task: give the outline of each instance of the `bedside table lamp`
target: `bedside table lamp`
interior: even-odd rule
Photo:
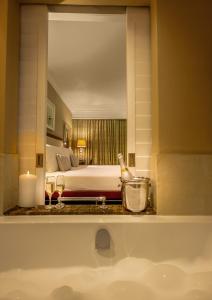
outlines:
[[[86,140],[84,139],[78,139],[77,142],[77,148],[79,148],[79,160],[81,161],[83,160],[83,156],[84,148],[86,148]]]

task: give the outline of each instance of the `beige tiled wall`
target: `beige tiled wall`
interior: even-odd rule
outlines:
[[[157,158],[157,212],[159,214],[169,214],[208,215],[212,214],[212,155],[190,154],[160,154]]]
[[[20,174],[26,173],[28,171],[33,174],[37,174],[36,201],[37,204],[42,204],[44,200],[44,168],[36,168],[36,153],[41,153],[45,154],[46,125],[46,89],[47,81],[46,72],[47,50],[48,24],[48,11],[46,5],[38,6],[21,6],[21,37],[20,60],[20,80],[19,93],[20,97],[19,104],[19,125],[18,129],[19,139],[19,156]]]
[[[212,32],[212,20],[211,16],[212,6],[212,0],[195,0],[183,1],[183,5],[177,0],[152,0],[152,21],[151,25],[153,62],[152,66],[153,82],[152,87],[153,103],[153,153],[154,179],[156,190],[155,197],[158,214],[201,214],[205,215],[212,214],[212,140],[211,136],[212,128],[212,120],[211,115],[212,107],[211,94],[212,96],[211,73],[207,71],[212,69],[211,51],[212,47],[212,40],[208,38]]]
[[[128,34],[132,35],[130,48],[132,48],[131,61],[127,64],[134,64],[134,68],[131,69],[134,73],[134,79],[132,90],[134,89],[134,93],[128,94],[128,98],[134,98],[135,104],[134,111],[135,121],[135,140],[136,166],[135,171],[137,176],[150,176],[151,170],[150,162],[151,158],[152,131],[151,108],[151,82],[150,41],[150,10],[147,8],[128,8],[128,25],[129,29]]]
[[[151,80],[150,63],[150,17],[148,8],[143,8],[139,11],[139,15],[135,19],[135,72],[136,76],[135,85],[136,92],[135,95],[135,114],[136,138],[135,142],[136,146],[136,174],[142,176],[150,176],[151,142],[152,138],[151,137],[151,90],[150,84]]]

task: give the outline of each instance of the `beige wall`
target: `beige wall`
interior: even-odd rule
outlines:
[[[210,0],[199,1],[195,0],[180,1],[176,0],[158,0],[153,2],[153,29],[154,39],[153,60],[155,64],[153,68],[154,79],[153,84],[153,123],[154,133],[153,140],[155,176],[157,196],[157,210],[159,214],[212,214],[212,178],[211,174],[212,144],[212,120],[211,116],[212,108],[211,98],[212,94],[212,61],[211,57],[212,49],[212,20],[211,16],[212,4]]]
[[[19,7],[17,1],[13,0],[1,0],[0,3],[0,117],[0,187],[0,214],[5,210],[13,206],[17,203],[18,187],[18,168],[17,145],[17,117],[18,95],[18,71],[19,59],[18,61],[19,53]]]
[[[212,153],[212,120],[211,116],[212,108],[212,61],[211,57],[212,51],[212,19],[211,15],[212,9],[212,0],[200,0],[159,0],[157,12],[158,14],[158,77],[159,91],[160,147],[160,152],[208,153]]]
[[[0,124],[0,132],[1,136],[0,145],[0,152],[9,153],[17,153],[17,117],[18,95],[18,68],[19,60],[18,62],[19,52],[19,6],[15,0],[8,1],[2,0],[0,3],[0,72],[0,113],[1,117]]]
[[[37,176],[35,198],[36,204],[43,204],[44,198],[44,187],[45,169],[41,166],[37,166],[36,161],[36,155],[39,153],[45,155],[46,133],[46,108],[47,86],[47,60],[48,38],[48,11],[47,6],[43,5],[38,6],[21,6],[21,32],[20,55],[20,70],[19,93],[19,120],[18,129],[19,139],[18,143],[19,163],[19,174],[26,174],[28,171]]]
[[[63,136],[64,124],[67,123],[71,129],[72,123],[72,114],[62,100],[60,96],[54,87],[48,82],[48,89],[47,91],[48,99],[55,104],[56,113],[55,124],[55,131],[53,131],[49,129],[47,131],[57,136],[58,137],[63,138]],[[58,141],[51,138],[47,137],[47,143],[49,144],[58,145]]]
[[[0,143],[0,152],[4,152],[4,132],[5,124],[4,126],[5,114],[5,93],[6,83],[5,85],[6,79],[6,55],[7,47],[6,43],[7,33],[7,10],[8,4],[7,6],[7,1],[1,1],[0,4],[0,56],[0,113],[1,117],[0,122],[0,138],[1,136]]]

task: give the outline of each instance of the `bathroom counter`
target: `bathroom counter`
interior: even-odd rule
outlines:
[[[121,205],[113,205],[109,204],[107,209],[103,209],[96,205],[78,205],[74,204],[76,205],[66,205],[64,208],[60,209],[53,208],[50,210],[46,209],[44,205],[31,208],[22,208],[17,206],[5,212],[4,215],[8,216],[29,215],[154,215],[155,211],[151,208],[147,208],[145,211],[137,213],[133,213],[127,210]]]

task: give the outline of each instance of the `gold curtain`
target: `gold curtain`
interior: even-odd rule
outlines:
[[[77,144],[77,140],[82,138],[86,140],[87,146],[84,152],[84,156],[86,164],[103,165],[113,165],[118,164],[117,154],[122,153],[126,161],[127,134],[127,121],[123,119],[72,119],[72,148],[75,154],[78,155],[79,151],[76,146]]]

